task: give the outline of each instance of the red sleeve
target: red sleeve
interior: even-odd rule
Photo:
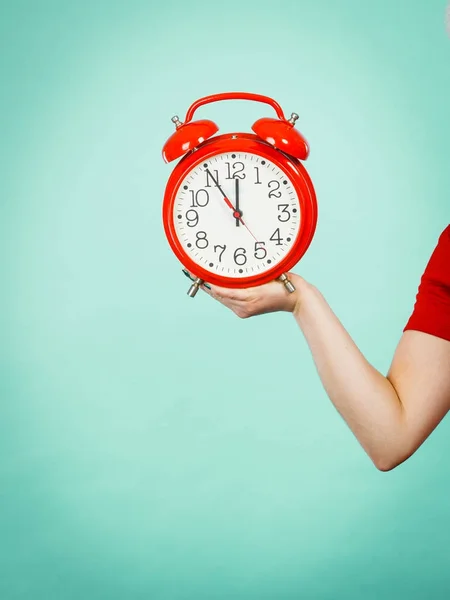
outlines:
[[[450,341],[450,224],[442,233],[422,276],[416,297],[414,308],[404,330],[418,330]]]

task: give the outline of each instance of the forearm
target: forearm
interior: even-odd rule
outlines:
[[[383,470],[387,470],[405,458],[405,427],[404,410],[397,394],[390,381],[379,372],[367,361],[319,291],[300,278],[296,283],[299,299],[293,314],[304,335],[309,346],[320,377],[328,395],[337,409],[377,467]]]

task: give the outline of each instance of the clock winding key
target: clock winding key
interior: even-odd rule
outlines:
[[[279,278],[280,281],[282,282],[289,293],[293,293],[294,292],[296,288],[295,287],[289,279],[286,274],[283,273]]]
[[[200,278],[197,277],[194,281],[193,283],[190,287],[187,293],[188,296],[192,298],[196,295],[200,287],[204,282],[204,280]]]

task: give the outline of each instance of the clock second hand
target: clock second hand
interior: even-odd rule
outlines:
[[[217,181],[207,168],[206,171],[223,196],[224,200],[227,205],[233,212],[233,216],[241,222],[242,224],[252,236],[257,243],[259,239],[257,239],[243,220],[241,211],[237,210],[236,209],[226,195]]]

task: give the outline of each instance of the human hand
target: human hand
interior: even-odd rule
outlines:
[[[201,284],[201,289],[210,296],[231,310],[240,318],[245,318],[279,311],[294,312],[299,305],[302,289],[307,285],[305,280],[298,275],[293,273],[286,273],[296,288],[294,292],[289,293],[281,281],[273,281],[259,286],[247,288],[227,288],[209,284]]]

